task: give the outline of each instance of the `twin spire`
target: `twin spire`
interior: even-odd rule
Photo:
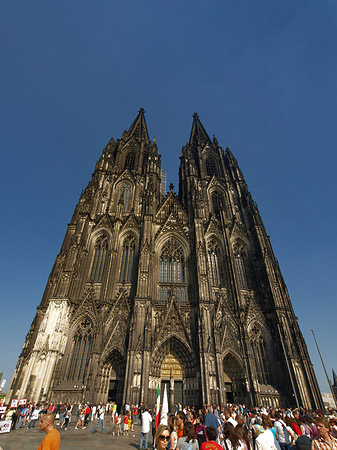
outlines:
[[[144,114],[145,110],[141,107],[136,118],[129,129],[127,133],[127,138],[135,137],[139,141],[144,141],[149,142],[150,140],[146,123]],[[193,120],[191,132],[189,142],[191,144],[200,143],[203,147],[207,144],[211,145],[212,143],[205,129],[200,121],[197,113],[193,113]]]

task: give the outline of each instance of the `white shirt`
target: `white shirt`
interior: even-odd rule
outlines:
[[[280,420],[275,421],[274,425],[276,429],[279,443],[291,444],[291,439],[287,430],[286,427],[285,422],[284,424],[283,420],[279,419]]]
[[[227,421],[228,422],[233,424],[234,428],[236,427],[237,423],[237,421],[231,417],[229,417]]]
[[[276,448],[277,450],[281,450],[280,446],[278,442],[275,438],[274,435],[270,429],[267,429],[261,434],[256,438],[255,442],[256,450],[269,450],[273,448]]]
[[[141,417],[142,418],[142,422],[141,431],[143,433],[149,433],[150,431],[150,423],[152,422],[152,418],[150,414],[146,411],[144,411]]]
[[[32,414],[31,419],[33,420],[37,420],[39,417],[40,409],[35,409]]]

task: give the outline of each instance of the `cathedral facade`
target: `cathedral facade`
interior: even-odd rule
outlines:
[[[120,405],[125,402],[154,405],[158,386],[167,386],[171,406],[176,402],[192,405],[238,403],[279,406],[301,405],[307,408],[320,408],[323,404],[311,362],[286,287],[257,207],[251,196],[236,160],[229,149],[223,150],[215,138],[211,140],[195,113],[189,141],[182,149],[179,172],[179,195],[175,194],[172,184],[168,193],[163,188],[163,172],[156,142],[150,140],[142,108],[131,126],[118,140],[110,139],[97,163],[91,180],[79,199],[51,273],[41,302],[28,334],[11,383],[7,398],[27,398],[32,401],[77,401],[103,402],[114,400]]]

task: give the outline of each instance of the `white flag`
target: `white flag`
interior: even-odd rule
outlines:
[[[166,425],[168,425],[168,402],[166,385],[165,383],[164,391],[162,407],[161,412],[161,418],[160,423]]]

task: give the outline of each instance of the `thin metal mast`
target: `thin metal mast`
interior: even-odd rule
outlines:
[[[335,405],[337,405],[337,402],[335,394],[333,390],[332,385],[327,373],[322,356],[314,333],[314,330],[311,330],[317,348],[321,361],[326,377],[327,380],[329,385],[332,396],[335,402]]]

